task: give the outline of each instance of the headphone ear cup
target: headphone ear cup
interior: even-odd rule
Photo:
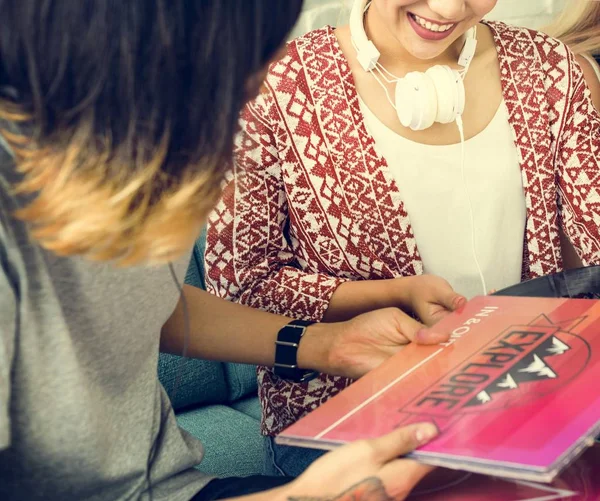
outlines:
[[[429,75],[435,86],[438,112],[437,111],[436,122],[445,124],[454,122],[459,115],[462,115],[465,105],[465,93],[464,82],[458,71],[454,70],[447,66],[438,65],[428,69],[425,74]]]
[[[438,101],[436,95],[436,89],[433,81],[427,74],[418,72],[411,72],[397,82],[395,94],[396,111],[399,119],[403,126],[411,128],[413,130],[423,130],[431,127],[434,123],[438,114]]]

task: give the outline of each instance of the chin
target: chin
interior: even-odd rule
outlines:
[[[440,56],[451,46],[453,42],[441,44],[436,46],[429,45],[425,47],[419,47],[420,43],[410,43],[405,44],[404,46],[409,53],[415,58],[421,60],[426,61],[434,59]]]
[[[409,53],[416,58],[425,61],[436,58],[442,55],[451,47],[455,44],[457,40],[463,36],[464,32],[442,41],[434,42],[426,42],[419,38],[415,37],[406,37],[402,44]]]

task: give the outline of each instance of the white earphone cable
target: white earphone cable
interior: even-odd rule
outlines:
[[[382,75],[382,76],[387,83],[397,83],[400,79],[401,81],[401,77],[398,77],[387,70],[384,66],[377,62],[376,67]],[[385,75],[387,75],[387,79],[386,77]]]
[[[369,72],[384,91],[387,99],[390,104],[395,111],[397,108],[394,101],[391,97],[388,89],[384,83],[380,79],[377,74],[378,73],[384,81],[389,84],[396,83],[400,78],[396,77],[390,73],[384,68],[380,64],[376,64],[375,68]],[[386,77],[385,73],[390,75],[395,79],[391,80]],[[356,44],[352,39],[352,43],[356,51],[358,51]]]
[[[395,102],[391,97],[388,89],[383,82],[381,82],[375,71],[372,71],[371,73],[373,77],[377,82],[383,89],[385,93],[386,97],[393,109],[397,111],[397,108]],[[381,75],[381,70],[380,72],[378,65],[376,68],[379,72]],[[382,74],[382,77],[385,81],[385,78]],[[390,83],[392,82],[387,82]]]
[[[456,117],[456,123],[459,130],[461,141],[461,171],[463,187],[468,203],[471,226],[471,240],[473,257],[480,279],[483,292],[483,295],[487,295],[488,291],[484,275],[477,256],[475,237],[475,224],[473,208],[466,181],[465,164],[465,140],[464,127],[461,114]]]

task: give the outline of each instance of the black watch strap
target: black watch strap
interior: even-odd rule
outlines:
[[[304,370],[300,369],[297,364],[297,353],[300,341],[305,333],[307,328],[316,322],[296,320],[288,324],[279,331],[276,343],[274,373],[281,378],[297,382],[304,382],[315,378],[318,374],[317,372]]]

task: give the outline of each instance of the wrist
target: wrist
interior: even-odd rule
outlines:
[[[400,307],[404,308],[409,303],[410,277],[401,277],[397,278],[385,279],[367,281],[366,283],[370,286],[370,291],[365,290],[366,295],[371,296],[370,307],[367,311],[373,311],[393,307],[397,308]]]
[[[374,287],[374,297],[372,302],[372,306],[369,311],[378,310],[393,307],[393,308],[408,309],[412,308],[415,277],[413,276],[400,277],[389,279],[375,280],[368,282]]]
[[[340,329],[340,323],[316,323],[308,327],[298,348],[297,358],[299,368],[306,370],[313,370],[322,373],[332,373],[333,368],[331,358],[331,352]]]
[[[269,501],[289,501],[292,497],[297,489],[296,490],[296,486],[297,480],[295,480],[283,486],[268,491],[269,497],[268,496]]]
[[[408,276],[406,277],[400,277],[389,281],[389,293],[395,300],[395,304],[393,305],[407,311],[412,311],[414,290],[417,276]]]

